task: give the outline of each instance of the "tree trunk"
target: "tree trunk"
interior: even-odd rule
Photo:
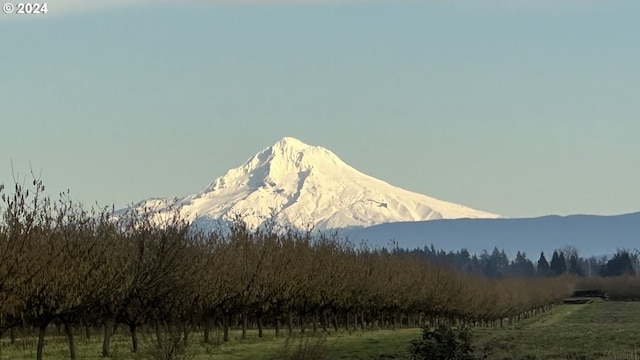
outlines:
[[[332,316],[333,326],[336,333],[337,333],[339,328],[338,319],[337,313],[334,311]]]
[[[241,337],[244,341],[247,337],[248,319],[246,312],[243,312],[242,315],[242,337]]]
[[[82,318],[80,318],[79,321],[80,333],[85,337],[83,338],[85,343],[87,342],[86,333],[86,328],[84,324],[84,322]]]
[[[328,321],[326,311],[322,311],[321,316],[321,321],[322,329],[324,333],[327,333],[328,329]]]
[[[289,311],[288,314],[287,324],[288,328],[288,335],[289,337],[292,336],[293,330],[293,316],[292,311]]]
[[[345,330],[349,331],[350,327],[350,311],[348,311],[346,312],[345,321]]]
[[[210,341],[210,320],[208,316],[206,315],[203,316],[204,338],[204,342],[208,344]]]
[[[42,321],[39,327],[38,339],[37,350],[36,359],[38,360],[42,360],[43,358],[43,351],[45,338],[46,330],[50,322],[50,318]]]
[[[183,345],[185,349],[188,347],[189,341],[190,326],[188,322],[185,322],[183,325]]]
[[[102,356],[105,357],[109,357],[110,355],[110,344],[111,336],[115,330],[115,325],[114,327],[115,320],[111,317],[107,317],[104,322],[104,335],[102,349]]]
[[[313,314],[313,320],[312,325],[313,333],[315,334],[317,331],[318,316],[318,312],[316,309]]]
[[[257,322],[258,332],[258,337],[261,338],[263,337],[262,314],[258,312],[256,322]]]
[[[132,353],[136,353],[138,349],[137,331],[137,327],[135,323],[131,324],[129,324],[129,327],[131,339],[132,343],[131,350]]]
[[[354,315],[354,317],[353,330],[356,331],[357,329],[358,324],[359,320],[358,314],[357,311]]]
[[[229,334],[230,318],[230,314],[226,313],[222,316],[224,317],[223,322],[223,340],[224,342],[228,342],[229,340]]]
[[[276,337],[279,337],[280,333],[280,315],[277,315],[274,320],[274,324],[275,334]]]
[[[75,340],[73,332],[73,330],[70,325],[66,322],[64,322],[64,331],[67,337],[68,341],[70,356],[70,360],[75,360],[76,358],[76,351]]]

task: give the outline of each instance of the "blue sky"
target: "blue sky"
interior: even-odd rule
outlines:
[[[73,198],[83,203],[122,206],[153,196],[181,196],[201,190],[215,178],[286,135],[329,148],[349,164],[363,172],[409,190],[512,217],[583,213],[612,214],[640,211],[640,46],[640,2],[628,1],[319,1],[95,1],[89,2],[50,0],[48,15],[0,15],[0,182],[13,183],[11,165],[22,179],[32,166],[53,193],[69,188]]]

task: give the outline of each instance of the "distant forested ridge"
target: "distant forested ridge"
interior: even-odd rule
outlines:
[[[633,249],[637,248],[640,234],[640,213],[636,213],[610,216],[582,215],[560,216],[547,216],[534,218],[470,219],[452,219],[410,222],[389,223],[363,228],[340,229],[340,234],[356,241],[365,239],[371,244],[387,246],[392,242],[403,248],[421,248],[433,244],[438,249],[449,251],[456,251],[464,248],[475,254],[480,254],[486,249],[490,251],[495,247],[505,251],[510,257],[514,257],[518,251],[526,253],[533,260],[542,252],[551,256],[553,251],[566,245],[576,246],[585,257],[611,255],[619,248]]]

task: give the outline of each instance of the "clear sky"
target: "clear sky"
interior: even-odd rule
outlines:
[[[209,182],[286,135],[329,148],[354,168],[400,187],[510,217],[581,213],[612,214],[640,211],[640,1],[559,1],[555,0],[451,1],[286,1],[49,1],[47,15],[0,14],[0,182],[12,184],[12,168],[23,179],[31,166],[53,193],[70,188],[72,198],[86,204],[124,206],[149,197],[177,197],[202,190]]]

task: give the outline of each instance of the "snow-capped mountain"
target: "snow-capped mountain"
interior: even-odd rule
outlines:
[[[251,158],[241,166],[230,170],[223,176],[216,179],[201,192],[178,199],[182,215],[200,226],[228,220],[240,215],[250,227],[258,226],[274,215],[279,220],[301,229],[313,228],[319,230],[352,227],[364,227],[391,222],[465,218],[498,218],[498,215],[443,201],[396,187],[360,172],[346,164],[332,152],[320,146],[311,146],[291,137],[286,137]],[[151,199],[141,202],[136,206],[148,206],[162,213],[166,203],[158,199]]]

